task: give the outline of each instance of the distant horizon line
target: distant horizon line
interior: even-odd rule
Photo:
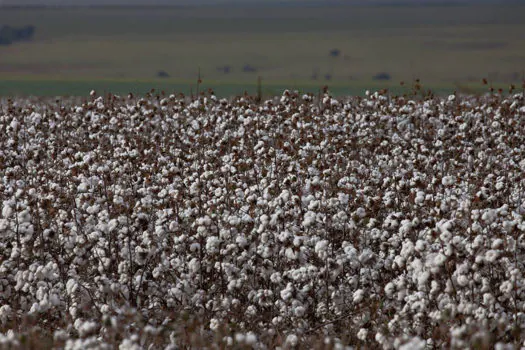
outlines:
[[[392,0],[358,0],[354,1],[332,0],[281,0],[251,1],[247,2],[240,0],[234,0],[206,1],[202,3],[197,3],[194,1],[182,1],[182,3],[169,3],[163,0],[156,4],[151,2],[126,4],[127,3],[72,3],[70,0],[63,3],[13,3],[9,2],[5,3],[0,0],[0,8],[8,9],[25,8],[43,9],[64,8],[168,8],[184,8],[207,7],[230,6],[234,5],[244,7],[301,7],[306,6],[310,7],[341,6],[351,6],[368,7],[383,6],[394,7],[415,6],[419,7],[436,6],[467,6],[490,5],[502,4],[509,5],[525,5],[525,0],[447,0],[443,1],[437,0],[430,0],[422,2],[415,0],[400,0],[396,1]]]

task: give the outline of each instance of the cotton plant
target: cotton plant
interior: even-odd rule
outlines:
[[[42,339],[61,348],[123,348],[207,346],[270,348],[365,346],[404,349],[435,347],[461,348],[473,343],[485,348],[516,346],[523,340],[525,291],[523,283],[524,179],[522,122],[525,115],[522,94],[473,97],[456,95],[422,99],[389,96],[382,92],[368,92],[364,98],[335,98],[326,92],[319,97],[286,90],[281,96],[259,103],[247,95],[229,100],[206,95],[191,99],[175,95],[130,97],[92,95],[88,101],[64,99],[59,104],[16,99],[17,108],[4,108],[0,118],[0,160],[3,165],[0,176],[0,346],[24,347],[26,339]]]

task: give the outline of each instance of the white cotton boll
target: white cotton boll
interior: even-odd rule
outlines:
[[[320,203],[320,201],[318,200],[312,200],[308,205],[308,209],[311,210],[317,209],[319,207]]]
[[[111,232],[116,228],[117,228],[118,224],[118,220],[114,219],[113,219],[109,221],[108,226],[108,231]]]
[[[318,256],[322,259],[326,258],[327,254],[328,242],[327,240],[322,240],[318,242],[317,242],[315,246],[315,251]]]
[[[223,336],[223,341],[228,347],[232,347],[233,345],[233,338],[230,336],[225,336],[224,338]],[[176,349],[175,347],[174,349]]]
[[[18,130],[19,124],[18,120],[15,118],[11,121],[10,126],[13,130],[14,131],[16,132]]]
[[[426,349],[426,341],[422,339],[418,336],[416,336],[409,341],[399,347],[399,350],[422,350]]]
[[[299,236],[295,236],[293,240],[293,244],[295,247],[299,247],[303,244],[304,238],[305,237]]]
[[[111,310],[110,306],[106,304],[105,304],[100,307],[100,312],[104,314],[108,314]]]
[[[8,320],[8,319],[11,314],[12,310],[10,306],[8,305],[4,305],[0,307],[0,324],[5,324]]]
[[[79,184],[77,188],[78,192],[87,192],[88,188],[88,184],[84,182],[83,182]]]
[[[206,249],[208,253],[213,254],[218,252],[220,246],[220,242],[221,243],[219,238],[215,236],[211,236],[207,238],[206,243]]]
[[[484,241],[484,237],[480,235],[479,235],[475,237],[473,242],[472,243],[472,247],[473,249],[477,249],[482,246],[483,246]]]
[[[366,215],[366,210],[364,208],[360,207],[356,210],[356,215],[360,218],[364,218]]]
[[[353,294],[353,302],[356,304],[360,303],[364,298],[364,291],[361,289],[357,289]]]
[[[269,216],[265,214],[263,214],[262,216],[261,214],[259,221],[260,219],[261,224],[266,225],[268,225],[270,220]]]
[[[293,347],[297,346],[298,344],[299,339],[297,335],[293,334],[289,334],[286,339],[285,344],[286,342],[286,345]]]
[[[193,258],[188,264],[188,266],[189,270],[193,273],[195,273],[199,272],[200,268],[200,263],[198,259],[197,258]]]
[[[316,219],[316,215],[314,212],[310,211],[308,211],[304,216],[304,221],[303,219],[302,225],[306,228],[310,227],[311,226],[315,223]]]
[[[414,249],[414,244],[409,240],[405,240],[403,243],[403,245],[400,254],[404,259],[408,259],[409,257],[413,255],[415,248]]]
[[[29,312],[29,314],[34,314],[40,312],[40,304],[38,303],[33,303],[31,308]]]
[[[119,350],[139,350],[143,349],[140,345],[136,344],[136,341],[139,339],[135,339],[135,336],[133,335],[132,334],[131,339],[124,339],[119,345]]]
[[[416,251],[421,252],[425,251],[427,244],[424,240],[418,240],[417,242],[416,240],[415,249]]]
[[[334,215],[333,220],[336,221],[343,223],[345,223],[347,221],[348,217],[345,211],[339,211],[338,213]]]
[[[517,225],[518,223],[514,220],[511,221],[507,220],[503,222],[503,227],[504,229],[507,233],[511,233]]]
[[[495,239],[492,243],[491,248],[494,249],[499,249],[503,247],[504,243],[503,239]]]
[[[220,326],[221,323],[217,319],[213,318],[210,321],[210,323],[209,328],[213,331],[217,332],[219,330]]]
[[[500,286],[500,288],[499,288],[502,293],[508,295],[513,289],[513,284],[509,281],[504,281]]]
[[[272,324],[275,326],[279,325],[283,320],[284,319],[280,316],[277,316],[272,319]]]
[[[51,306],[49,301],[46,295],[46,298],[41,300],[40,301],[39,303],[40,311],[43,312],[47,311]]]
[[[240,344],[244,343],[245,339],[245,335],[241,333],[236,333],[235,336],[235,341],[238,343],[242,343]]]
[[[397,255],[394,259],[394,264],[396,264],[392,267],[398,266],[396,267],[403,268],[404,266],[406,261],[405,258],[399,255]]]
[[[515,350],[516,348],[513,343],[507,343],[499,342],[494,345],[494,350]]]
[[[239,247],[243,248],[247,246],[248,244],[248,242],[245,236],[237,236],[236,238],[236,242]]]
[[[364,328],[362,328],[358,331],[357,336],[357,338],[362,341],[365,341],[367,338],[368,334],[368,330]]]
[[[464,287],[468,285],[469,281],[468,277],[464,275],[459,275],[457,278],[457,282],[460,287]]]
[[[201,246],[200,245],[200,244],[195,242],[190,245],[190,250],[193,254],[194,253],[199,251]]]
[[[247,307],[245,313],[247,316],[251,316],[252,317],[256,315],[257,315],[257,308],[253,305],[251,305]]]
[[[432,295],[438,293],[440,289],[439,284],[438,282],[433,280],[432,282],[431,280],[431,287],[430,294]]]
[[[496,261],[496,260],[499,256],[499,252],[496,250],[490,249],[492,250],[488,250],[485,254],[485,257],[484,257],[487,262],[492,263]]]
[[[415,203],[419,205],[423,204],[423,203],[425,200],[425,192],[421,191],[418,191],[415,198]]]
[[[279,272],[273,272],[270,277],[270,281],[275,284],[280,284],[278,283],[282,282],[282,278]]]
[[[494,297],[489,293],[484,293],[483,296],[483,303],[484,303],[486,307],[488,307],[492,305],[494,301]]]
[[[241,222],[241,219],[239,217],[235,216],[230,216],[229,219],[229,223],[230,225],[236,227],[234,226],[238,226]]]
[[[73,279],[69,279],[66,284],[66,290],[69,295],[70,295],[76,292],[78,288],[78,283]]]
[[[3,218],[7,219],[8,218],[12,215],[13,211],[10,205],[4,203],[3,209],[2,210],[2,214]]]
[[[9,221],[6,219],[0,219],[0,232],[5,231],[9,226]]]
[[[285,251],[285,256],[290,260],[296,260],[298,257],[298,252],[294,251],[294,249],[290,247],[287,247]]]
[[[436,266],[440,266],[444,264],[446,260],[447,259],[445,255],[441,253],[437,254],[433,261]]]
[[[481,219],[487,223],[492,223],[497,217],[497,212],[493,209],[487,209],[482,215]]]
[[[341,192],[339,193],[338,194],[338,198],[339,202],[343,205],[347,205],[349,201],[349,195]],[[524,164],[524,168],[525,170],[525,166]]]
[[[306,311],[305,307],[303,306],[298,306],[294,308],[293,312],[295,316],[299,318],[303,317]]]
[[[450,186],[454,184],[456,180],[455,181],[455,177],[451,176],[444,176],[442,180],[442,185],[446,186]]]
[[[88,321],[84,322],[80,319],[77,319],[74,323],[74,327],[76,328],[79,333],[80,336],[83,337],[94,332],[98,327],[98,323],[93,321]]]
[[[343,250],[348,259],[352,260],[356,258],[357,256],[357,251],[355,247],[353,245],[349,244],[346,241],[347,245],[344,245],[344,246]]]
[[[100,206],[96,204],[92,206],[89,206],[86,211],[90,214],[92,215],[98,213],[100,210]]]
[[[420,290],[424,289],[427,284],[428,280],[430,277],[430,272],[428,271],[422,271],[417,275],[417,279],[418,287]]]
[[[39,300],[41,300],[45,298],[46,294],[45,289],[41,287],[39,288],[38,289],[36,293],[36,298]]]
[[[245,337],[245,343],[249,346],[255,346],[257,342],[257,336],[252,332],[248,332]]]
[[[394,283],[390,282],[385,286],[384,290],[387,296],[390,297],[392,296],[395,290],[395,286]]]
[[[292,296],[293,291],[293,287],[292,283],[288,283],[286,288],[280,292],[280,295],[282,299],[286,301],[290,299]]]
[[[366,264],[370,263],[373,259],[374,258],[374,254],[372,250],[368,248],[366,248],[362,250],[362,251],[359,255],[358,259],[362,264]]]
[[[452,238],[452,234],[449,231],[445,230],[440,234],[440,238],[444,243],[448,243],[450,242]]]
[[[382,344],[386,342],[387,340],[385,336],[381,332],[377,332],[375,335],[375,340],[380,344]]]

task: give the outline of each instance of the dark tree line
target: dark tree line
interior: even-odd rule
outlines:
[[[29,25],[21,27],[13,27],[8,25],[0,26],[0,45],[7,46],[17,42],[25,41],[29,41],[33,39],[35,32],[35,28],[33,25]]]

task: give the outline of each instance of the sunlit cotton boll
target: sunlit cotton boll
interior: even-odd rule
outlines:
[[[442,178],[442,185],[446,186],[450,186],[454,184],[456,180],[455,179],[453,176],[446,176]]]
[[[2,216],[7,219],[7,218],[11,217],[13,211],[11,206],[7,204],[4,204],[2,211]]]
[[[303,219],[302,225],[306,228],[310,227],[310,226],[314,225],[314,224],[316,220],[316,215],[314,212],[310,211],[308,211],[304,216],[304,221]]]
[[[208,253],[213,254],[217,253],[219,249],[221,241],[220,240],[217,236],[211,236],[206,239],[206,249]]]
[[[355,304],[359,304],[364,298],[364,291],[361,289],[357,289],[353,294],[353,301]]]
[[[364,328],[362,328],[358,331],[357,336],[357,338],[362,341],[365,341],[367,339],[368,335],[368,330]]]
[[[327,257],[328,241],[326,240],[322,240],[318,242],[317,242],[315,246],[315,251],[317,255],[318,255],[320,259],[324,259]]]

